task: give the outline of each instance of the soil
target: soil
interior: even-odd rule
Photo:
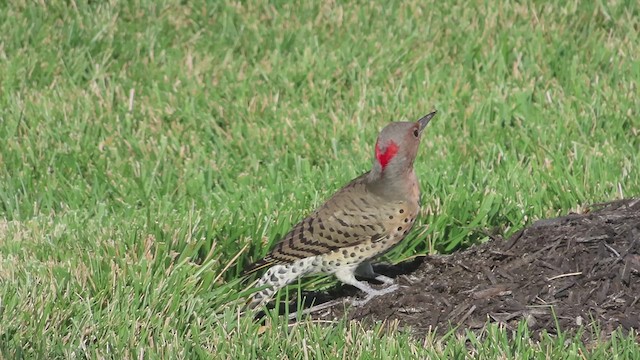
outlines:
[[[620,327],[625,333],[631,329],[640,330],[640,199],[627,199],[591,207],[591,212],[538,221],[531,226],[516,233],[507,240],[497,237],[486,243],[446,256],[423,256],[398,265],[377,267],[376,271],[396,278],[401,288],[390,294],[377,297],[365,305],[357,307],[341,306],[360,292],[349,286],[341,286],[331,293],[312,296],[316,304],[327,301],[340,304],[312,313],[313,318],[336,319],[346,314],[348,318],[367,322],[397,320],[400,326],[425,335],[430,328],[442,334],[455,327],[460,331],[481,329],[489,322],[499,323],[508,328],[515,329],[523,318],[533,334],[544,332],[555,334],[559,329],[572,334],[579,328],[585,329],[583,336],[606,336]]]

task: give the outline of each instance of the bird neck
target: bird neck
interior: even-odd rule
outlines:
[[[411,200],[410,197],[414,194],[417,187],[417,177],[412,165],[403,169],[396,169],[387,167],[383,170],[379,167],[374,167],[369,175],[367,188],[376,194],[390,200]]]

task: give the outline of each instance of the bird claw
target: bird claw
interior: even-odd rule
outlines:
[[[376,274],[375,280],[381,282],[386,285],[391,285],[395,284],[395,280],[393,278],[387,277],[388,276],[378,274],[377,276]]]
[[[367,294],[365,298],[361,300],[355,300],[351,301],[351,305],[355,306],[356,307],[362,306],[366,304],[375,297],[391,293],[399,289],[399,285],[395,284],[380,290],[375,290],[368,293]]]

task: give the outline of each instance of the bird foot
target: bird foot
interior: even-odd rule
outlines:
[[[378,296],[388,294],[393,292],[399,289],[399,285],[395,284],[380,290],[375,290],[369,291],[364,299],[360,300],[355,300],[351,301],[351,305],[358,307],[367,304],[369,301]]]
[[[389,277],[383,275],[377,274],[376,275],[374,279],[386,285],[391,285],[395,284],[395,280]]]

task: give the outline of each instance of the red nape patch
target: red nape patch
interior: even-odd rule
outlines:
[[[382,152],[380,148],[378,143],[376,143],[375,151],[376,157],[383,170],[392,158],[397,154],[399,148],[395,142],[391,141],[390,140],[384,152]]]

